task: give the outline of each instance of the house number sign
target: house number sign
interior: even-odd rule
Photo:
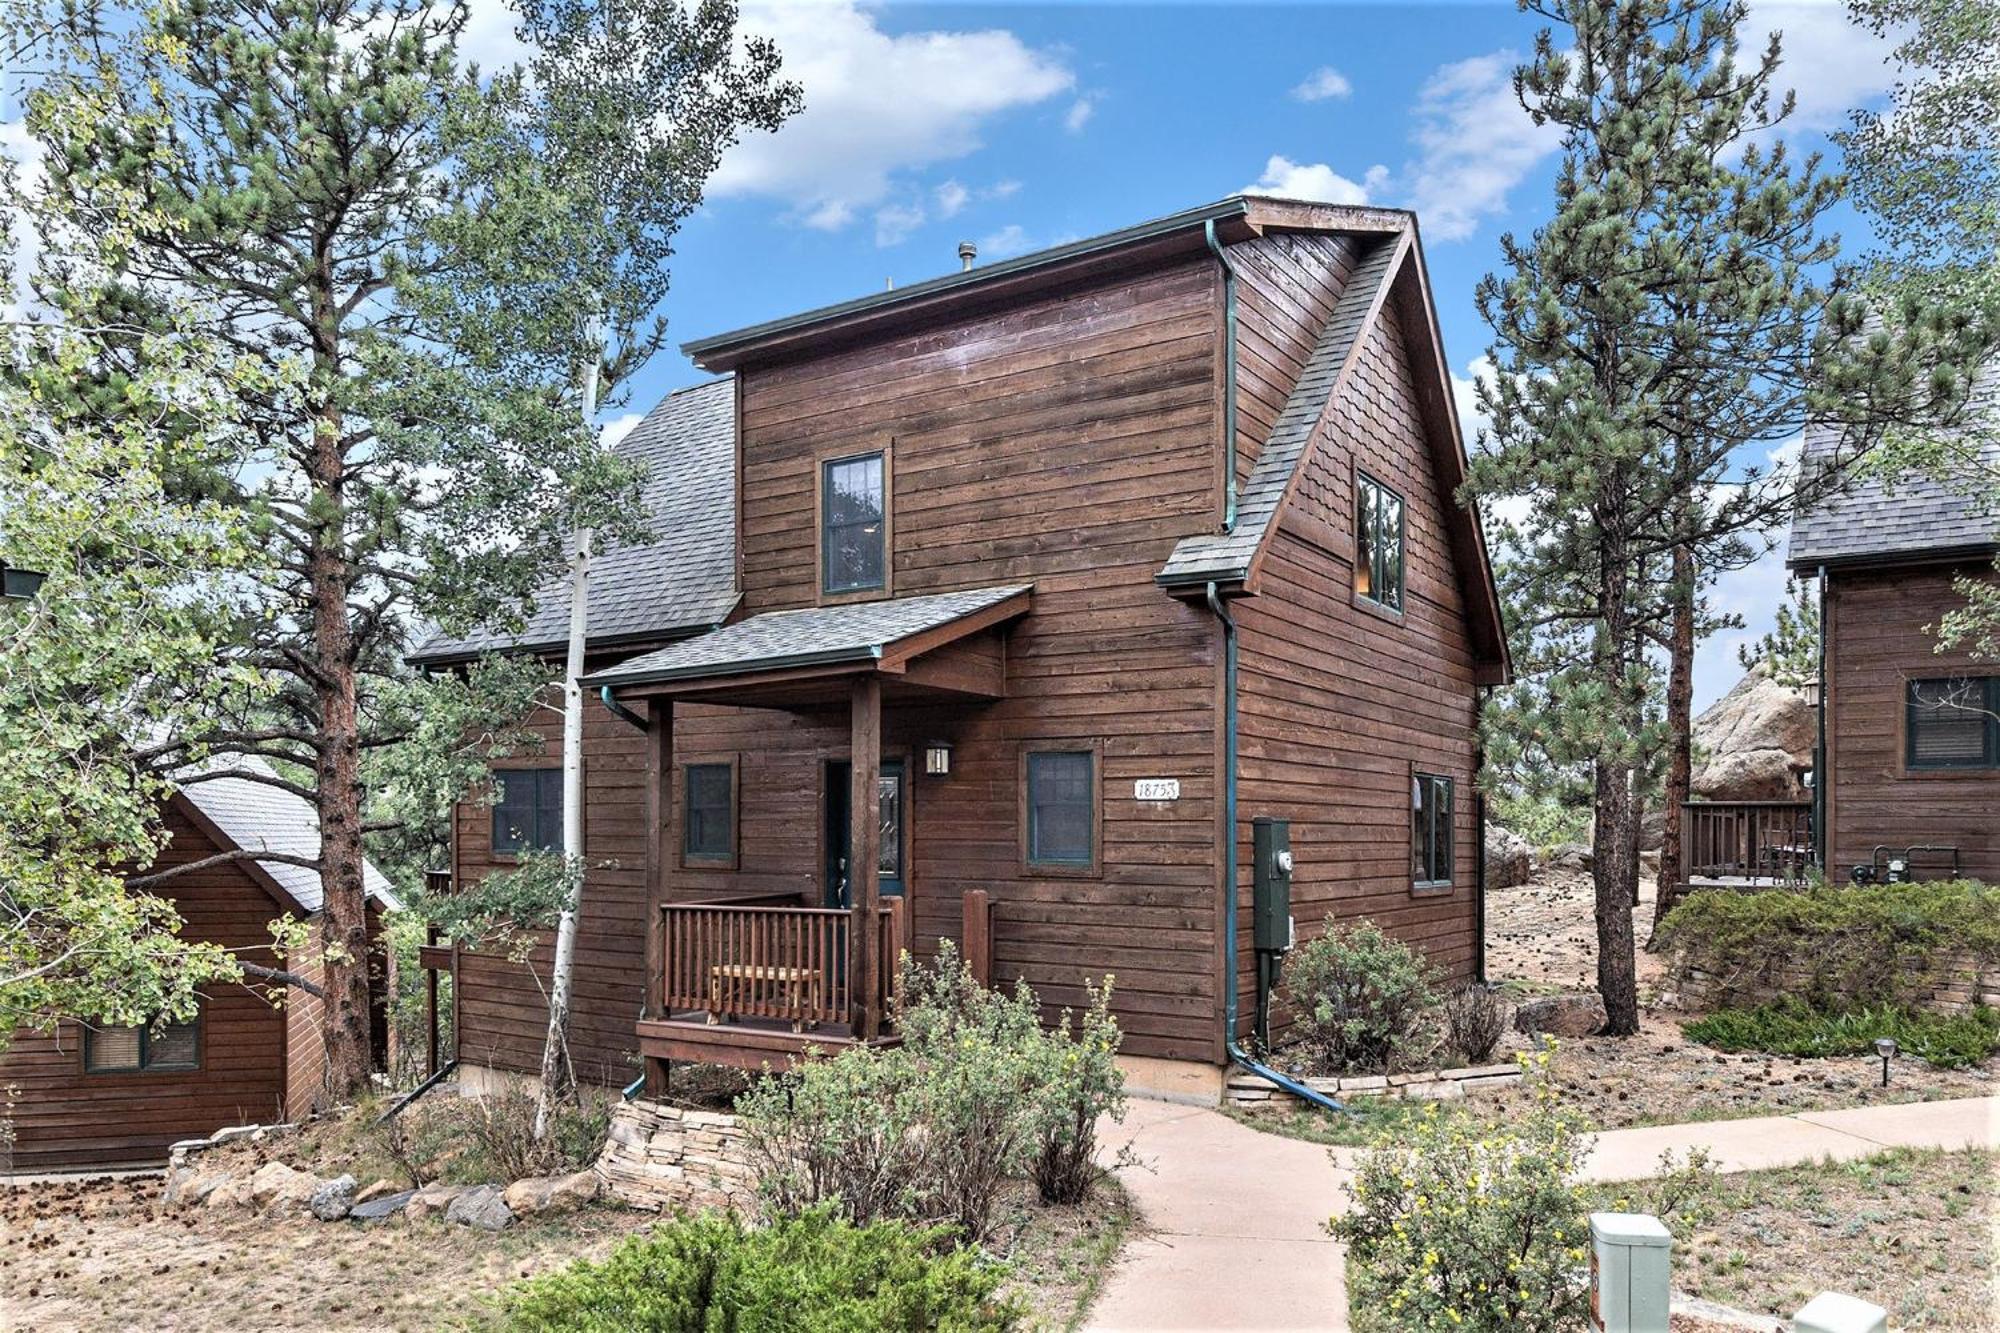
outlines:
[[[1165,778],[1153,778],[1135,780],[1135,799],[1141,801],[1167,802],[1179,800],[1180,792],[1180,784],[1177,779]]]

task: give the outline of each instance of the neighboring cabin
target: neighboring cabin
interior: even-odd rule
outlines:
[[[11,1121],[12,1150],[0,1139],[0,1171],[25,1172],[158,1164],[172,1143],[236,1124],[284,1121],[310,1109],[324,1081],[320,1001],[303,991],[287,990],[281,1006],[272,1004],[270,984],[247,981],[207,988],[193,1020],[150,1028],[108,1028],[67,1018],[50,1030],[18,1029],[0,1056],[0,1121]],[[269,923],[287,913],[310,921],[323,904],[318,871],[285,863],[238,859],[188,871],[149,891],[175,905],[186,937],[226,946],[248,963],[285,967],[272,953]],[[162,871],[240,850],[316,856],[319,842],[313,810],[295,795],[244,778],[189,783],[169,800],[164,816],[170,841],[151,871]],[[386,879],[366,866],[371,936],[382,911],[397,906]],[[376,1050],[385,1050],[387,984],[377,971]]]
[[[1228,968],[1240,981],[1239,1038],[1252,1012],[1251,819],[1289,818],[1296,861],[1292,909],[1302,941],[1332,919],[1374,918],[1462,979],[1481,971],[1475,720],[1481,690],[1509,672],[1478,516],[1454,499],[1466,466],[1413,218],[1404,213],[1236,198],[1133,228],[690,344],[696,363],[728,377],[668,396],[618,447],[646,464],[656,543],[599,557],[590,595],[591,706],[586,725],[587,860],[572,1039],[579,1073],[610,1084],[690,1058],[753,1064],[877,1033],[896,951],[958,938],[1004,982],[1024,977],[1052,1007],[1083,1003],[1085,983],[1112,973],[1127,1054],[1221,1064]],[[560,837],[559,719],[537,721],[547,750],[497,765],[494,800],[461,805],[454,826],[453,875],[466,882]],[[455,958],[459,1059],[522,1073],[537,1068],[546,1013],[538,980],[502,958],[461,949]],[[560,655],[568,616],[566,583],[547,589],[525,634],[433,641],[415,659],[440,670],[496,649]],[[1225,958],[1230,869],[1239,888],[1237,955]]]
[[[1819,577],[1824,645],[1822,827],[1818,842],[1829,877],[1844,882],[1856,867],[1920,848],[1910,859],[1912,873],[1929,879],[1952,873],[2000,883],[2000,665],[1960,650],[1937,652],[1936,625],[1946,613],[1966,604],[1952,584],[1960,576],[1991,580],[2000,543],[2000,512],[1992,504],[1993,478],[2000,475],[2000,450],[1989,444],[1958,485],[1926,475],[1889,480],[1870,475],[1795,521],[1786,560],[1794,575]],[[2000,374],[1982,379],[1980,400],[1989,417],[2000,403]],[[1804,461],[1810,467],[1822,450],[1809,446]]]

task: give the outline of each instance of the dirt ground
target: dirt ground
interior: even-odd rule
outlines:
[[[1863,1161],[1820,1164],[1718,1177],[1706,1206],[1707,1220],[1675,1248],[1676,1288],[1744,1311],[1786,1318],[1820,1291],[1837,1290],[1863,1298],[1889,1310],[1891,1328],[1969,1333],[1996,1328],[1992,1233],[1996,1157],[1992,1153],[1897,1150]],[[1617,1208],[1616,1190],[1607,1188],[1600,1203]]]
[[[557,1218],[525,1219],[498,1235],[438,1222],[332,1223],[159,1207],[159,1177],[0,1187],[0,1330],[113,1331],[421,1330],[466,1326],[492,1310],[492,1295],[510,1281],[558,1269],[577,1259],[602,1258],[623,1236],[653,1226],[657,1215],[608,1205]],[[1029,1302],[1038,1328],[1075,1328],[1131,1225],[1131,1208],[1114,1182],[1097,1202],[1082,1208],[1043,1208],[1025,1185],[1009,1193],[992,1250],[1016,1268],[1009,1288]]]

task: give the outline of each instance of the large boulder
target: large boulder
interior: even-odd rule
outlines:
[[[304,1210],[321,1182],[311,1173],[297,1170],[282,1162],[273,1160],[264,1164],[249,1178],[252,1200],[258,1208],[282,1212]]]
[[[1534,871],[1534,853],[1528,841],[1510,830],[1489,822],[1485,830],[1486,885],[1488,889],[1505,889],[1528,883]]]
[[[1601,997],[1595,991],[1542,997],[1520,1001],[1516,1008],[1515,1025],[1518,1031],[1530,1035],[1547,1034],[1562,1037],[1585,1037],[1600,1032],[1607,1022],[1607,1014]]]
[[[518,1216],[570,1211],[594,1201],[599,1195],[602,1182],[594,1171],[586,1169],[569,1175],[527,1178],[516,1181],[505,1189],[503,1200],[512,1213]]]
[[[318,1220],[335,1221],[347,1216],[355,1202],[356,1178],[349,1173],[320,1182],[308,1198],[308,1209]]]
[[[1761,666],[1745,674],[1730,691],[1696,718],[1692,727],[1696,761],[1691,780],[1694,796],[1714,801],[1803,800],[1809,796],[1801,775],[1811,767],[1817,728],[1815,712],[1801,692],[1779,684]]]
[[[505,1229],[513,1220],[513,1214],[504,1199],[500,1187],[493,1185],[480,1185],[465,1191],[452,1201],[445,1211],[445,1221],[495,1232]]]
[[[404,1215],[409,1221],[417,1222],[447,1210],[458,1197],[466,1192],[468,1187],[433,1183],[416,1190],[406,1204]]]

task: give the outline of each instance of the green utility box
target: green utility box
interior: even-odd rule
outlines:
[[[1671,1234],[1657,1218],[1644,1214],[1592,1213],[1589,1220],[1592,1244],[1590,1263],[1590,1319],[1592,1329],[1602,1333],[1669,1333]]]
[[[1255,949],[1261,953],[1282,953],[1290,950],[1294,944],[1291,908],[1291,887],[1293,864],[1288,819],[1261,816],[1253,819],[1253,940]]]

